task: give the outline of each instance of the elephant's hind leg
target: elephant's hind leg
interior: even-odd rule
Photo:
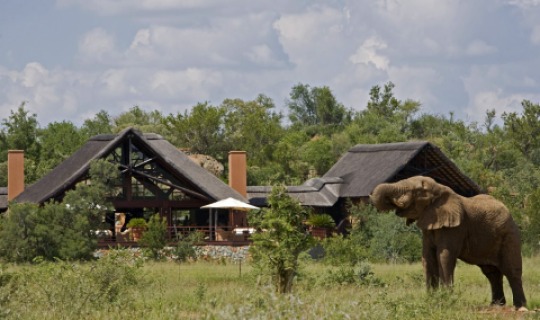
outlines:
[[[491,305],[506,305],[506,300],[504,295],[503,286],[503,275],[501,271],[497,267],[488,265],[482,265],[478,267],[480,267],[482,272],[488,279],[490,283],[491,287],[492,294],[492,298]]]
[[[505,275],[507,278],[513,293],[513,302],[514,306],[518,309],[522,307],[525,307],[527,303],[526,300],[522,284],[521,274],[519,273],[520,274]]]

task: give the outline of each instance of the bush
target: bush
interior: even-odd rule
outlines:
[[[165,217],[161,218],[159,214],[155,214],[150,218],[145,231],[142,236],[139,242],[144,249],[145,253],[149,254],[152,259],[157,260],[162,259],[162,251],[167,243],[167,221]],[[140,220],[137,218],[135,218],[130,221],[136,220]]]
[[[268,199],[269,208],[250,215],[250,224],[261,231],[252,235],[253,244],[250,248],[256,270],[271,277],[279,293],[286,293],[291,292],[293,282],[299,267],[299,255],[311,247],[314,242],[312,237],[306,233],[303,222],[308,216],[306,209],[288,195],[285,187],[274,187]]]
[[[421,233],[415,224],[409,226],[400,218],[392,214],[384,213],[378,213],[372,205],[358,205],[354,206],[349,204],[351,212],[357,222],[353,227],[350,236],[354,244],[366,247],[369,260],[389,262],[412,262],[420,260],[422,252]]]
[[[9,207],[9,213],[2,216],[2,227],[0,231],[0,255],[8,261],[23,262],[29,262],[38,256],[51,261],[57,258],[68,260],[77,259],[91,259],[93,251],[97,248],[97,240],[92,231],[99,229],[102,220],[110,205],[106,199],[110,189],[103,181],[109,181],[105,178],[112,176],[110,172],[118,172],[112,164],[99,160],[92,163],[90,170],[92,184],[79,183],[75,189],[66,192],[62,203],[51,201],[40,207],[34,204],[22,203],[11,203]]]
[[[142,259],[134,256],[130,250],[110,250],[108,255],[86,264],[68,262],[60,260],[52,262],[38,258],[34,260],[34,265],[20,267],[16,274],[10,277],[9,286],[0,286],[0,306],[3,288],[10,289],[9,298],[4,304],[1,312],[5,310],[10,311],[9,318],[32,319],[39,313],[39,317],[43,319],[78,319],[103,318],[89,315],[98,314],[116,305],[125,305],[131,303],[127,294],[133,287],[142,281],[139,270],[142,265]]]
[[[306,221],[306,224],[311,227],[332,228],[334,228],[336,224],[334,220],[330,215],[326,214],[311,214]]]
[[[195,231],[190,233],[186,236],[178,240],[176,247],[173,252],[175,259],[179,262],[185,262],[189,259],[197,259],[197,251],[195,245],[201,242],[204,237],[204,233]]]
[[[145,229],[149,226],[144,218],[133,218],[127,223],[126,227],[129,228],[141,228]]]
[[[364,243],[354,235],[345,236],[341,235],[336,235],[334,236],[325,238],[322,242],[322,245],[324,249],[324,255],[323,262],[328,264],[337,266],[342,265],[347,265],[354,266],[364,260],[368,259],[368,249]]]
[[[371,269],[371,265],[366,262],[361,262],[357,267],[343,265],[338,267],[337,269],[333,268],[329,269],[320,280],[322,285],[326,286],[339,285],[355,284],[359,285],[380,286],[384,285],[383,281],[375,276]]]

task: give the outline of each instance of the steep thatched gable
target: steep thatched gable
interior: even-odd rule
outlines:
[[[207,202],[211,202],[230,197],[240,200],[245,201],[244,197],[213,175],[190,160],[188,156],[157,134],[144,134],[132,128],[128,128],[116,135],[99,135],[92,138],[71,156],[34,184],[30,186],[14,200],[18,202],[24,202],[43,203],[51,199],[60,198],[64,192],[86,177],[92,160],[104,158],[120,145],[129,139],[133,141],[142,149],[153,156],[160,164],[168,170],[171,175],[187,184],[192,195]]]

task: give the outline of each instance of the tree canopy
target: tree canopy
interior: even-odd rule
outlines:
[[[27,183],[34,182],[71,154],[92,135],[116,133],[128,126],[133,126],[143,131],[160,134],[179,148],[209,155],[226,164],[227,152],[233,150],[245,150],[248,155],[248,185],[301,184],[309,178],[322,175],[350,148],[356,144],[426,140],[435,144],[466,174],[485,190],[489,190],[506,203],[523,228],[539,223],[530,207],[535,207],[540,183],[540,103],[523,100],[521,110],[499,116],[487,105],[484,123],[468,122],[454,118],[453,113],[445,114],[422,113],[420,102],[410,98],[395,97],[393,82],[372,86],[367,105],[344,106],[328,86],[316,87],[300,83],[292,87],[288,99],[279,106],[263,93],[250,100],[229,98],[216,105],[206,102],[199,103],[188,110],[167,115],[136,106],[118,115],[111,115],[105,109],[88,119],[79,127],[68,121],[55,122],[40,128],[37,114],[32,114],[25,103],[13,108],[9,117],[0,121],[0,186],[6,186],[7,149],[25,149]],[[537,250],[539,245],[531,243]]]

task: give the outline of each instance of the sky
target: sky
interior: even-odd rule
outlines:
[[[225,98],[255,99],[260,93],[272,98],[278,111],[286,111],[286,102],[292,87],[300,83],[315,87],[328,86],[343,105],[354,110],[363,110],[369,98],[369,90],[376,85],[382,86],[390,81],[395,84],[394,93],[399,100],[413,99],[422,103],[420,113],[448,115],[470,122],[483,123],[487,110],[495,109],[499,118],[503,112],[521,112],[521,103],[524,99],[540,104],[540,0],[326,0],[258,0],[0,0],[0,119],[5,119],[24,102],[26,109],[37,115],[40,127],[52,122],[70,121],[79,126],[102,109],[114,117],[136,106],[148,111],[158,110],[165,115],[183,113],[201,101],[218,106]]]

